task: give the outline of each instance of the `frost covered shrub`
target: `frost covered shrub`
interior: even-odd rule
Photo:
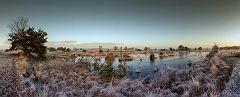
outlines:
[[[18,88],[18,94],[23,97],[27,97],[31,96],[38,97],[53,97],[57,96],[76,97],[208,97],[212,96],[225,97],[230,97],[239,96],[239,92],[237,88],[238,83],[230,82],[228,84],[229,74],[231,74],[232,65],[226,65],[229,60],[221,61],[221,59],[215,56],[207,60],[204,60],[204,62],[195,62],[188,68],[184,70],[179,70],[173,69],[169,67],[165,70],[161,70],[148,81],[145,81],[148,79],[138,80],[139,79],[132,80],[125,78],[118,77],[120,73],[119,68],[115,70],[112,65],[112,61],[106,60],[106,65],[100,66],[101,67],[99,71],[97,70],[90,72],[85,64],[78,63],[64,62],[57,62],[55,61],[51,62],[43,63],[35,67],[27,67],[30,68],[35,68],[30,73],[30,75],[23,79],[22,76],[14,75],[15,77],[19,77],[16,83]],[[0,77],[0,82],[2,87],[0,87],[0,96],[8,96],[10,95],[6,92],[11,90],[11,88],[7,88],[11,81],[7,80],[14,76],[9,76],[13,74],[23,74],[21,73],[15,73],[10,69],[5,73],[0,73],[5,77]],[[216,67],[218,70],[217,74],[213,76],[214,69]],[[225,90],[221,93],[225,85],[222,83],[228,83]],[[16,71],[21,72],[20,67]],[[104,73],[109,76],[100,75]],[[215,66],[213,69],[212,64],[216,65]],[[108,71],[107,72],[103,71],[104,69]],[[106,74],[109,72],[110,70],[110,74]],[[25,70],[28,71],[29,69]]]
[[[117,77],[121,78],[127,75],[126,65],[125,61],[124,63],[120,63],[118,66],[117,73]]]
[[[190,94],[194,96],[200,96],[198,95],[202,94],[202,88],[201,84],[198,80],[198,79],[192,77],[192,79],[193,80],[189,81],[188,88]]]
[[[107,62],[107,65],[106,66],[102,66],[99,73],[101,77],[102,78],[106,81],[110,81],[114,79],[115,78],[116,78],[117,73],[113,66],[112,67],[112,62]]]
[[[99,70],[100,70],[100,66],[99,61],[96,57],[94,60],[94,63],[92,65],[94,71]]]

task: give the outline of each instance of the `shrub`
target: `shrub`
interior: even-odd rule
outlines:
[[[118,65],[117,74],[118,77],[123,77],[127,75],[126,67],[126,63],[124,62],[125,63],[121,63]]]
[[[51,51],[56,51],[57,49],[53,47],[49,47],[48,50]]]
[[[105,62],[107,64],[104,66],[102,66],[99,73],[101,77],[102,78],[106,81],[110,81],[116,77],[116,71],[113,66],[112,63],[113,65],[113,59],[114,58],[111,57],[107,58]]]
[[[164,55],[164,53],[162,52],[160,52],[160,55]]]
[[[96,70],[100,70],[99,60],[96,58],[94,59],[94,63],[92,64],[94,72]]]
[[[155,58],[155,57],[154,53],[151,53],[149,58],[151,59],[149,60],[154,60]]]
[[[213,53],[214,52],[218,52],[219,48],[219,47],[215,42],[212,48]]]

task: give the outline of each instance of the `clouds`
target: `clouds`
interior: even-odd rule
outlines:
[[[9,49],[9,47],[11,47],[6,44],[0,44],[0,51],[1,49],[6,50],[4,49]]]
[[[71,40],[66,40],[64,41],[48,41],[47,44],[72,44],[77,43],[77,41]]]
[[[81,48],[98,48],[100,45],[104,48],[114,48],[112,47],[117,46],[124,45],[124,44],[112,42],[98,42],[82,43],[77,42],[79,41],[71,40],[65,40],[63,41],[50,41],[46,43],[47,46],[52,47],[63,47],[74,48],[72,47]]]
[[[65,47],[70,48],[72,49],[73,47],[80,48],[98,48],[100,45],[104,48],[113,48],[115,46],[124,46],[124,44],[113,42],[97,42],[81,43],[77,42],[79,41],[71,40],[65,40],[63,41],[48,41],[45,45],[49,47],[56,47],[54,48],[61,47]],[[6,49],[10,47],[10,44],[9,46],[6,44],[0,44],[0,49]]]

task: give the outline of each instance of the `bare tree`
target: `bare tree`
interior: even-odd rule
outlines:
[[[26,31],[24,30],[27,29],[29,27],[28,22],[29,19],[24,17],[19,17],[21,18],[16,18],[18,19],[12,21],[14,22],[12,23],[7,26],[10,30],[10,31],[14,33]]]

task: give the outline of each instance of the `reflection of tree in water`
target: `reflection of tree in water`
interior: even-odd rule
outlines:
[[[183,57],[188,56],[188,54],[191,52],[179,52],[179,57]]]
[[[161,60],[162,60],[165,58],[163,57],[158,58]]]
[[[184,56],[189,56],[187,55],[191,52],[184,52]]]
[[[184,52],[179,52],[179,57],[183,57],[184,56]]]
[[[155,60],[150,60],[151,65],[154,65]]]
[[[202,52],[198,52],[199,55],[202,55]]]

